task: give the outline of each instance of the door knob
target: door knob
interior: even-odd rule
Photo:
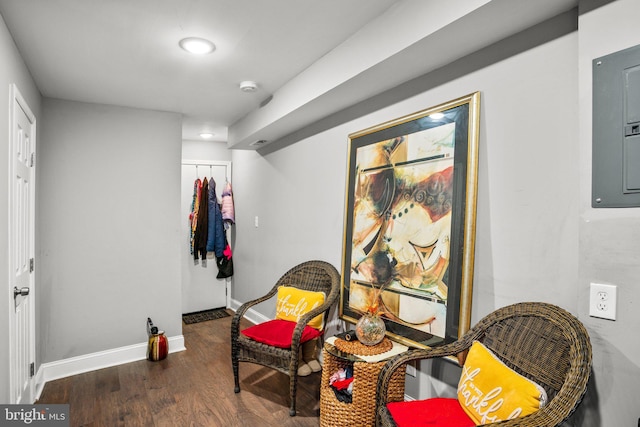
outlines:
[[[30,288],[28,287],[24,287],[20,289],[14,286],[14,298],[15,298],[19,295],[23,296],[27,296],[29,294],[30,290]]]

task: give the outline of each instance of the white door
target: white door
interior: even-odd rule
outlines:
[[[10,209],[9,228],[9,263],[10,269],[9,290],[13,296],[13,305],[10,317],[11,403],[30,404],[34,402],[35,332],[35,297],[33,269],[34,237],[35,173],[34,163],[35,155],[35,118],[16,87],[11,87],[11,104],[10,179],[9,204]]]
[[[197,178],[210,180],[212,176],[216,184],[216,194],[219,202],[226,182],[231,176],[231,162],[215,161],[182,160],[182,217],[182,242],[181,246],[182,258],[182,313],[191,313],[215,308],[228,307],[228,292],[231,279],[217,279],[218,270],[214,253],[208,253],[206,264],[201,261],[194,265],[194,257],[190,252],[190,227],[189,216],[193,199],[194,183]]]

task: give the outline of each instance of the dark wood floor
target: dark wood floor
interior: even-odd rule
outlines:
[[[230,317],[183,326],[186,351],[170,354],[165,360],[157,362],[140,361],[69,377],[47,383],[37,403],[68,403],[70,407],[70,426],[180,426],[251,426],[319,426],[319,390],[320,372],[299,379],[297,403],[298,416],[289,417],[288,376],[267,368],[247,363],[240,363],[240,383],[242,391],[236,395],[233,390],[233,376],[230,357]]]

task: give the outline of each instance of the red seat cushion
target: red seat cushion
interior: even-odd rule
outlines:
[[[279,319],[274,319],[250,327],[240,332],[249,338],[262,343],[276,347],[283,348],[291,348],[292,335],[297,322],[288,321]],[[318,337],[323,333],[309,326],[305,326],[300,341],[302,343]]]
[[[433,399],[402,402],[391,402],[386,405],[396,424],[400,427],[471,427],[476,425],[472,419],[465,413],[457,399],[453,398],[431,398]]]

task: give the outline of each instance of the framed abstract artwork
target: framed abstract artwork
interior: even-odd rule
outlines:
[[[473,277],[478,155],[480,92],[471,94],[349,135],[349,148],[343,244],[342,285],[339,312],[342,319],[355,324],[364,312],[376,311],[384,320],[388,337],[414,347],[433,347],[453,341],[469,329]]]

